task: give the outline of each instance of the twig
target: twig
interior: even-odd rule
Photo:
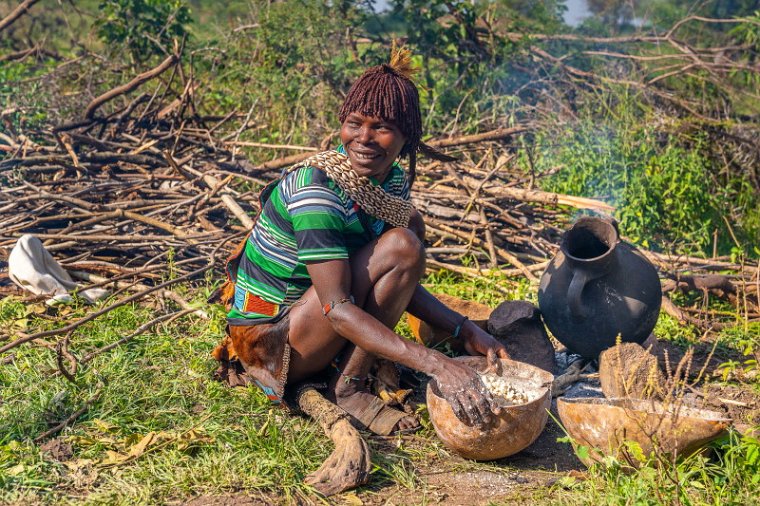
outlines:
[[[25,0],[20,4],[4,18],[0,22],[0,31],[2,31],[13,23],[21,16],[29,10],[38,0]]]
[[[98,401],[104,390],[105,386],[105,382],[98,376],[98,386],[96,391],[91,398],[87,400],[81,408],[73,413],[63,421],[54,427],[36,437],[34,441],[36,444],[59,432],[86,412],[94,403]]]
[[[130,92],[145,82],[159,75],[178,62],[178,55],[172,54],[156,67],[139,75],[127,83],[111,90],[94,99],[85,109],[84,116],[87,119],[92,119],[95,113],[100,106],[118,96]]]

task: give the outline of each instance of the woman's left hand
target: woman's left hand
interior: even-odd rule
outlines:
[[[468,321],[467,325],[469,332],[463,332],[464,343],[465,351],[471,355],[478,355],[487,356],[490,349],[494,351],[499,358],[510,359],[509,355],[505,347],[492,336],[473,323]]]

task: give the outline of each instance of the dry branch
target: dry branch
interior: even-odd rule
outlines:
[[[116,286],[119,291],[138,291],[128,298],[104,308],[106,313],[127,300],[137,301],[150,294],[173,298],[159,283],[167,273],[182,280],[212,259],[219,266],[228,252],[218,250],[224,239],[231,239],[230,230],[250,230],[258,203],[250,184],[263,185],[277,177],[279,169],[310,156],[307,152],[264,162],[241,160],[236,146],[313,150],[317,148],[247,142],[238,138],[251,125],[252,107],[246,115],[235,111],[212,117],[195,115],[194,91],[201,83],[183,76],[176,95],[165,85],[126,101],[109,116],[94,117],[101,105],[134,89],[172,67],[180,77],[179,56],[171,56],[157,67],[91,101],[81,121],[20,136],[10,131],[1,135],[3,157],[0,168],[9,185],[0,190],[0,254],[26,232],[38,235],[52,252],[73,262],[68,268],[88,271],[80,275],[99,285]],[[493,124],[490,130],[476,134],[437,138],[428,143],[439,149],[455,148],[461,162],[420,164],[412,198],[428,225],[428,269],[445,269],[480,281],[505,296],[511,291],[487,273],[495,268],[506,276],[522,276],[535,281],[557,249],[561,232],[570,225],[563,206],[612,213],[615,208],[599,200],[534,190],[535,173],[528,174],[512,163],[518,143],[509,141],[540,126],[535,119],[507,128]],[[760,275],[756,261],[739,266],[725,260],[675,257],[643,251],[663,273],[665,290],[696,290],[729,298],[749,316],[759,312],[751,307],[760,295]],[[562,86],[601,86],[602,77],[568,66],[567,59],[540,48],[525,47],[539,64],[558,68]],[[670,49],[679,65],[704,65],[711,52],[705,48],[688,55],[691,48],[683,44]],[[665,303],[664,308],[685,323],[702,325],[710,317]],[[610,41],[605,53],[594,56],[621,59],[625,51],[616,51],[611,45],[647,42],[647,36]],[[0,353],[26,342],[38,340],[44,335],[29,331],[0,349]],[[717,270],[732,272],[727,283],[707,280]],[[180,313],[192,310],[181,297],[173,300],[185,308]],[[68,332],[76,327],[65,326],[48,335]],[[635,85],[650,94],[642,80]],[[472,264],[463,265],[462,256],[472,259]],[[744,139],[743,144],[754,149],[754,142]],[[651,85],[657,94],[661,82]],[[161,316],[149,324],[165,321]],[[652,58],[666,55],[642,54]]]
[[[538,190],[532,190],[500,186],[498,187],[486,187],[483,191],[495,196],[506,197],[525,202],[531,202],[552,205],[565,205],[579,209],[588,209],[595,210],[607,213],[611,213],[615,211],[614,207],[598,200],[587,198],[560,194]]]
[[[20,4],[4,18],[0,22],[0,32],[9,26],[30,9],[38,0],[25,0]]]
[[[85,119],[92,119],[96,111],[100,106],[118,96],[130,92],[145,82],[159,75],[177,63],[179,59],[177,55],[172,54],[156,67],[139,75],[127,83],[111,90],[97,97],[89,104],[85,110],[84,115]]]
[[[483,142],[501,140],[530,131],[531,127],[526,124],[521,126],[506,128],[502,128],[478,134],[469,135],[432,140],[428,144],[437,148],[442,148],[455,147]]]

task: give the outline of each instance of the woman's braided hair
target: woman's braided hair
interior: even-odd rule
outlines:
[[[350,114],[356,112],[365,116],[376,117],[394,123],[406,138],[406,143],[399,155],[409,157],[409,172],[410,186],[414,181],[416,174],[416,166],[417,150],[421,151],[435,159],[452,162],[453,158],[443,154],[421,142],[422,132],[422,124],[418,90],[412,78],[417,69],[413,67],[409,50],[393,47],[390,63],[371,67],[362,74],[352,86],[349,91],[339,113],[339,119],[342,124]]]

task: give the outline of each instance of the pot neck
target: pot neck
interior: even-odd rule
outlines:
[[[616,262],[616,250],[620,240],[616,227],[608,221],[591,217],[583,217],[576,222],[563,238],[561,245],[561,249],[572,268],[596,273],[602,275],[610,270]]]

